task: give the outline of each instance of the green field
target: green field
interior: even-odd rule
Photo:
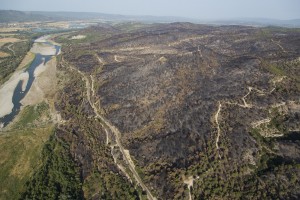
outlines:
[[[0,199],[18,199],[20,196],[20,191],[24,190],[25,184],[29,179],[35,170],[37,170],[42,163],[40,161],[42,149],[45,143],[53,132],[54,126],[49,120],[49,109],[45,103],[42,103],[35,106],[29,106],[22,110],[19,117],[8,130],[0,132],[0,155],[1,159],[0,164]]]

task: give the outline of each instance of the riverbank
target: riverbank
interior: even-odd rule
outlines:
[[[60,47],[52,43],[46,39],[51,37],[49,36],[43,36],[35,41],[27,56],[23,60],[23,61],[8,81],[3,84],[0,88],[0,116],[1,122],[4,126],[8,124],[19,112],[23,107],[30,105],[34,105],[42,102],[45,100],[45,96],[53,94],[56,83],[56,57],[53,56],[60,54]],[[25,69],[24,66],[30,66]]]
[[[11,112],[14,106],[12,100],[14,92],[15,89],[20,81],[22,82],[22,87],[23,93],[29,77],[29,75],[28,73],[23,71],[24,70],[17,70],[6,83],[1,86],[0,91],[0,117],[3,117]]]
[[[27,94],[21,102],[23,106],[32,105],[34,105],[42,102],[45,100],[45,96],[53,96],[55,92],[56,84],[57,80],[56,75],[56,59],[54,56],[53,58],[44,65],[44,64],[39,65],[36,69],[34,73],[34,74],[36,78]]]
[[[51,56],[56,54],[56,50],[54,46],[50,44],[44,43],[34,43],[32,49],[30,50],[32,53],[44,55],[46,56],[47,55]]]

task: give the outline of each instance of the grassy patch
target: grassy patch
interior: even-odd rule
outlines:
[[[34,170],[39,166],[39,160],[42,147],[44,143],[52,132],[53,126],[50,125],[44,128],[38,128],[32,129],[32,128],[16,130],[17,129],[5,133],[5,134],[0,136],[0,155],[1,159],[0,164],[0,199],[19,199],[19,191],[23,190],[26,182],[32,174]]]
[[[25,186],[25,184],[33,173],[39,166],[41,164],[40,160],[40,156],[43,146],[53,131],[54,125],[49,122],[49,108],[46,103],[42,103],[35,106],[28,106],[23,109],[14,123],[8,130],[1,132],[0,139],[0,155],[1,159],[0,164],[0,199],[18,199],[20,196],[19,192],[23,190]]]
[[[285,76],[286,74],[284,70],[279,67],[275,65],[267,65],[267,69],[270,73],[280,76]]]
[[[29,52],[31,53],[28,53],[20,65],[21,70],[22,68],[27,69],[30,67],[36,56],[36,54]]]
[[[48,119],[49,121],[49,106],[47,103],[43,102],[34,106],[27,106],[21,111],[19,120],[17,121],[13,124],[13,128],[23,128],[27,126],[38,125],[39,125],[39,122],[43,121],[43,119],[47,120]]]
[[[1,50],[10,54],[11,54],[11,56],[3,58],[2,57],[2,61],[0,63],[0,84],[2,84],[9,79],[11,75],[17,68],[21,63],[23,59],[26,55],[27,53],[30,49],[32,45],[32,42],[30,41],[25,41],[27,42],[22,42],[14,43],[10,48],[14,50],[15,54],[16,55],[12,55],[12,51],[8,50],[8,45],[2,46],[0,49]]]
[[[27,184],[26,188],[22,195],[22,199],[83,199],[83,194],[81,188],[81,184],[79,168],[74,163],[68,150],[68,146],[64,143],[56,138],[54,134],[50,139],[44,146],[42,152],[42,165],[39,169],[33,176]]]
[[[275,75],[280,77],[288,75],[287,72],[289,72],[284,70],[286,70],[283,65],[278,66],[280,65],[277,63],[278,64],[271,63],[267,61],[262,61],[262,68],[268,72]]]

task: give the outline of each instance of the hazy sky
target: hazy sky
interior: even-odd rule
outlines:
[[[0,9],[7,9],[31,11],[72,11],[95,12],[130,15],[143,15],[166,16],[179,16],[192,18],[205,19],[256,18],[292,19],[300,18],[300,0],[0,0]]]

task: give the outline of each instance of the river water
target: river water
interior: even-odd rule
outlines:
[[[25,74],[27,72],[29,76],[25,89],[24,91],[22,88],[23,82],[21,79],[18,83],[14,90],[12,98],[13,107],[12,112],[0,118],[0,125],[3,127],[7,126],[15,117],[20,112],[21,106],[22,106],[21,101],[26,95],[30,89],[35,79],[35,77],[34,73],[36,68],[43,63],[44,64],[51,60],[52,56],[57,56],[60,50],[60,46],[55,45],[49,42],[38,42],[48,45],[53,46],[56,50],[55,55],[44,55],[37,53],[36,52],[35,57],[28,69],[24,70]]]

